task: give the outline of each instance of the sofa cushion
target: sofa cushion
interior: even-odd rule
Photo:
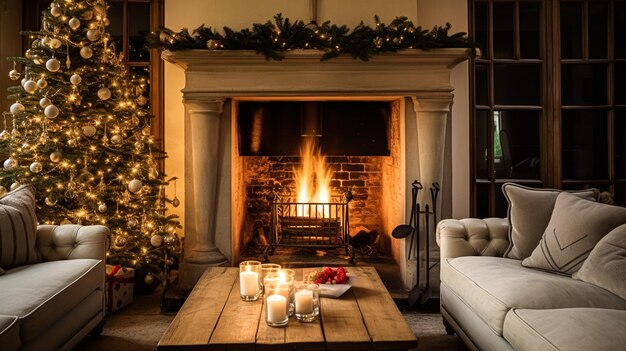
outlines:
[[[34,265],[20,266],[7,271],[0,279],[0,313],[20,317],[20,330],[22,342],[25,343],[37,336],[74,307],[95,290],[102,287],[104,280],[104,264],[101,260],[87,259],[74,259],[39,263]]]
[[[11,351],[18,350],[21,345],[19,323],[18,316],[12,316],[0,315],[0,345],[2,350]]]
[[[0,197],[0,267],[7,268],[40,262],[38,253],[35,248],[36,240],[36,233],[37,221],[35,213],[35,200],[34,193],[31,186],[22,186]]]
[[[554,189],[543,189],[531,188],[512,183],[506,183],[502,185],[502,190],[509,204],[507,217],[509,221],[509,246],[503,257],[522,259],[529,257],[540,241],[544,232],[550,221],[557,197],[563,191]],[[590,189],[581,191],[573,191],[572,194],[592,201],[596,201],[600,193],[597,189]]]
[[[626,224],[616,228],[599,241],[583,264],[580,270],[573,275],[573,279],[578,279],[601,287],[617,295],[626,301]]]
[[[471,256],[442,260],[442,281],[455,293],[462,298],[467,305],[474,310],[497,335],[502,335],[502,328],[506,314],[513,308],[544,309],[555,308],[588,307],[619,309],[626,309],[626,301],[608,291],[591,284],[553,273],[521,267],[520,261],[504,258],[477,256]]]
[[[612,230],[626,222],[626,208],[589,201],[567,193],[560,193],[557,198],[552,216],[540,242],[531,255],[522,261],[523,266],[548,270],[571,275],[578,270],[600,239]]]
[[[578,351],[596,350],[611,351],[623,351],[626,344],[626,311],[620,310],[585,308],[568,308],[565,309],[531,310],[523,309],[513,309],[507,314],[504,325],[504,337],[517,351],[539,351],[544,350],[555,351],[559,350]]]

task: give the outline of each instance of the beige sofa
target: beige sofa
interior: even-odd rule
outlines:
[[[39,225],[37,229],[36,247],[43,260],[39,263],[19,266],[8,269],[0,276],[0,349],[5,351],[22,350],[67,350],[72,348],[85,336],[93,330],[101,330],[104,314],[105,252],[109,230],[104,226],[54,225]]]
[[[592,284],[561,275],[521,266],[521,260],[501,258],[509,245],[507,220],[500,218],[483,219],[444,220],[439,223],[437,229],[437,241],[441,249],[441,310],[448,333],[456,333],[472,350],[623,350],[626,345],[626,301],[609,291]],[[626,225],[616,228],[626,236]]]

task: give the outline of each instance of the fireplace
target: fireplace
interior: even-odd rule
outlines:
[[[183,90],[185,109],[185,245],[180,271],[181,286],[193,286],[206,267],[213,265],[236,265],[244,246],[259,226],[271,226],[272,204],[265,196],[276,187],[282,192],[295,186],[295,179],[290,173],[302,161],[289,137],[280,139],[275,135],[267,139],[254,134],[255,122],[248,122],[244,129],[237,119],[246,103],[283,102],[305,105],[303,115],[319,115],[320,103],[361,102],[363,106],[372,103],[384,104],[390,107],[384,130],[373,143],[353,142],[347,145],[362,147],[356,151],[341,145],[345,140],[335,137],[336,144],[320,141],[332,173],[330,180],[335,192],[352,191],[353,197],[349,204],[349,234],[364,228],[379,231],[383,240],[382,246],[395,260],[407,287],[412,287],[415,281],[415,258],[408,260],[408,241],[391,239],[391,231],[397,225],[408,222],[410,209],[410,184],[416,178],[428,188],[432,183],[444,181],[444,160],[446,141],[446,127],[453,98],[450,76],[451,68],[468,57],[468,49],[437,49],[429,51],[413,50],[376,56],[366,63],[344,56],[327,62],[319,62],[319,53],[309,50],[288,52],[285,59],[279,62],[267,61],[252,52],[242,52],[193,50],[163,53],[163,58],[185,69],[186,84]],[[298,125],[297,138],[306,137],[317,138],[321,130],[323,135],[329,123],[341,123],[345,119],[336,115],[334,122],[322,121],[314,118]],[[431,202],[423,191],[421,203]],[[449,191],[444,182],[441,191]],[[257,127],[265,122],[256,121]]]

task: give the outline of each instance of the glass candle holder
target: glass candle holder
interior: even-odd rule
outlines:
[[[260,278],[261,262],[255,261],[244,261],[239,264],[240,270],[239,278],[240,280],[240,295],[243,301],[254,301],[258,299],[262,292],[262,287]]]
[[[303,283],[295,284],[294,291],[293,305],[294,307],[296,319],[302,322],[312,322],[316,320],[320,310],[319,287],[317,284]]]
[[[277,274],[281,269],[281,265],[277,264],[269,263],[262,263],[261,266],[260,281],[263,287],[265,286],[265,278],[268,276],[272,277],[273,276]]]
[[[264,295],[265,302],[264,306],[265,310],[265,317],[267,325],[274,327],[278,327],[287,325],[289,320],[288,309],[290,298],[288,293],[286,297],[285,283],[269,282],[264,287],[265,294]]]

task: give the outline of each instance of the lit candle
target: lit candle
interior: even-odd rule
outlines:
[[[273,323],[278,323],[282,322],[287,319],[287,300],[284,296],[280,295],[271,295],[266,298],[267,309],[266,311],[267,315],[266,318],[268,322]]]
[[[243,296],[253,296],[258,293],[259,285],[259,280],[258,273],[250,270],[250,266],[247,266],[245,271],[240,272],[240,294]]]
[[[309,314],[313,313],[314,305],[313,296],[313,292],[309,290],[302,290],[295,293],[295,312],[299,314]]]
[[[290,295],[290,284],[281,281],[281,283],[278,283],[277,286],[276,290],[276,294],[280,295],[284,297],[289,301]]]

